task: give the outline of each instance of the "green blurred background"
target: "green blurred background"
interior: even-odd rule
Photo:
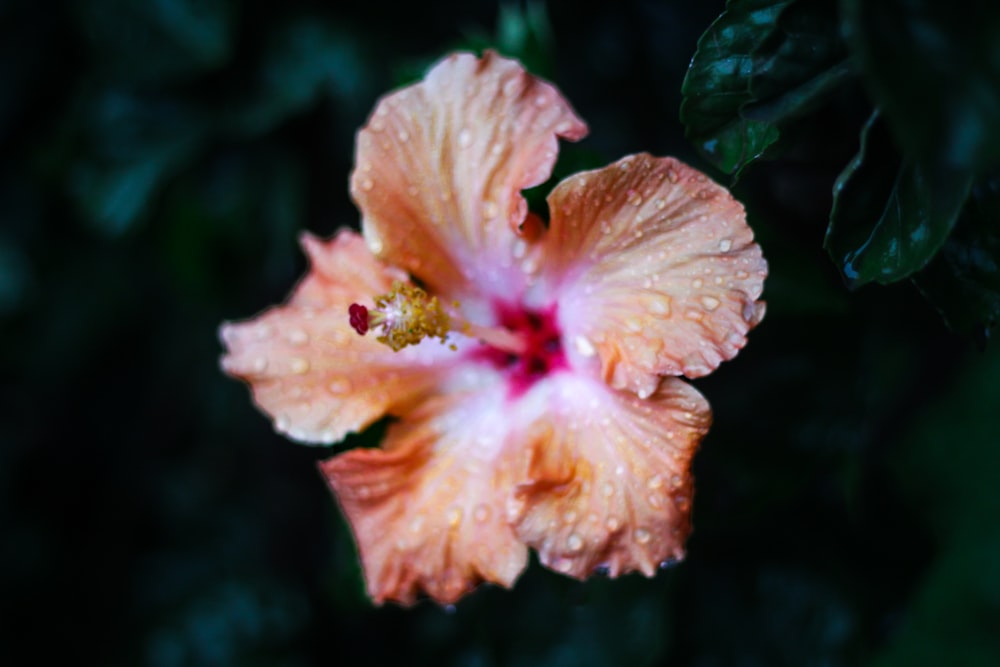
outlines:
[[[219,372],[218,323],[248,316],[283,299],[305,267],[295,236],[303,229],[325,236],[359,221],[346,189],[355,133],[380,94],[413,79],[450,50],[496,47],[556,83],[591,127],[590,138],[563,150],[556,178],[639,151],[675,155],[730,183],[697,155],[680,122],[681,84],[699,37],[723,9],[723,1],[497,3],[458,1],[407,4],[201,0],[106,0],[37,2],[0,0],[0,524],[0,660],[7,665],[55,664],[98,665],[509,665],[1000,665],[1000,353],[948,331],[935,311],[908,282],[849,291],[823,248],[834,178],[858,149],[858,127],[868,112],[858,85],[814,117],[781,157],[748,170],[735,186],[771,266],[767,316],[740,356],[697,384],[713,405],[716,421],[695,462],[698,489],[688,559],[655,577],[575,582],[532,564],[511,592],[486,586],[453,607],[373,608],[365,596],[353,542],[314,465],[331,451],[296,445],[276,435],[240,385]],[[531,195],[540,207],[549,184]]]

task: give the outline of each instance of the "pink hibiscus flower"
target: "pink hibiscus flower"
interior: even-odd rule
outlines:
[[[526,73],[518,63],[488,52],[482,57],[454,54],[432,68],[423,81],[382,98],[358,139],[350,190],[362,214],[362,236],[344,229],[328,241],[302,235],[311,268],[285,305],[268,310],[251,320],[222,326],[225,371],[248,382],[258,407],[273,418],[275,429],[300,442],[330,444],[388,415],[394,418],[380,448],[347,450],[319,464],[354,533],[372,599],[412,604],[421,593],[450,604],[485,580],[509,587],[522,571],[532,547],[544,565],[574,578],[637,571],[651,577],[662,561],[683,558],[693,492],[690,462],[711,421],[710,406],[697,390],[676,376],[700,377],[737,354],[765,310],[759,298],[767,268],[739,203],[704,175],[674,159],[638,154],[564,180],[549,196],[549,222],[529,212],[520,191],[546,181],[557,157],[557,137],[578,141],[588,129],[554,87]]]

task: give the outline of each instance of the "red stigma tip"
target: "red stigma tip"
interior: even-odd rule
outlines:
[[[369,324],[368,311],[366,307],[356,303],[352,303],[349,307],[350,326],[360,335],[365,335],[369,328]]]

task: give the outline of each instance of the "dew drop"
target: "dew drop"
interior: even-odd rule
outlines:
[[[409,140],[409,133],[405,129],[401,129],[397,134],[399,141],[405,143]]]
[[[572,533],[567,540],[567,547],[570,552],[573,553],[579,552],[583,547],[583,540],[577,533]]]
[[[467,148],[471,145],[472,141],[472,135],[471,131],[467,128],[463,128],[459,133],[458,138],[458,143],[461,148]]]
[[[669,315],[671,311],[670,302],[669,298],[665,296],[660,296],[659,298],[653,299],[649,305],[650,310],[655,314],[663,316]]]
[[[302,346],[309,342],[309,336],[306,331],[299,329],[292,329],[287,334],[288,341],[293,345]]]
[[[648,480],[647,485],[649,489],[654,490],[659,489],[663,487],[664,483],[662,476],[658,475],[654,475]]]
[[[732,247],[732,241],[727,238],[720,241],[719,248],[721,252],[728,252]]]
[[[624,322],[626,329],[632,332],[638,332],[642,331],[642,321],[635,317],[628,317]]]
[[[674,497],[674,502],[678,509],[682,511],[686,511],[690,506],[690,502],[687,496],[682,495],[678,495]]]
[[[655,201],[655,205],[658,210],[663,210],[666,206],[666,202],[665,200],[661,198],[657,198]]]
[[[252,363],[251,367],[253,372],[257,373],[261,373],[265,371],[268,364],[268,360],[264,357],[257,357]]]
[[[573,565],[572,560],[564,558],[559,558],[553,565],[553,569],[561,573],[567,573],[571,570]]]
[[[351,382],[346,378],[339,378],[330,382],[328,386],[329,390],[334,394],[346,394],[351,391]]]
[[[649,531],[643,528],[635,529],[634,536],[635,540],[642,545],[648,544],[651,539],[651,535]]]
[[[290,359],[290,369],[293,374],[300,375],[307,373],[310,368],[310,364],[306,359],[299,357],[294,357]]]
[[[721,302],[717,298],[710,296],[705,296],[701,298],[701,302],[708,311],[712,311],[716,310],[719,306]]]
[[[491,201],[486,201],[483,206],[483,215],[486,220],[491,220],[496,218],[499,213],[499,208],[495,202]]]
[[[520,259],[526,255],[527,251],[527,244],[525,240],[519,237],[515,242],[512,248],[512,253],[515,258]]]
[[[606,526],[608,530],[613,532],[618,530],[621,525],[619,520],[615,517],[611,517],[606,521]]]
[[[658,566],[660,570],[665,570],[675,566],[681,561],[678,559],[673,557],[669,557],[660,562]]]
[[[291,421],[289,417],[285,414],[278,414],[275,419],[275,428],[280,432],[287,432],[290,426]]]
[[[457,527],[461,522],[463,514],[462,509],[458,507],[452,507],[447,512],[446,519],[450,527]]]
[[[374,186],[374,181],[370,178],[364,178],[361,183],[361,188],[366,191],[371,191]]]
[[[602,486],[602,493],[604,496],[609,498],[615,494],[615,488],[613,484],[609,482],[605,482]]]
[[[702,288],[704,283],[702,279],[700,278],[695,278],[692,282],[692,286],[694,289],[698,289]]]
[[[682,484],[683,480],[679,475],[673,475],[670,481],[671,487],[675,489],[679,488]]]
[[[596,354],[596,350],[590,340],[582,335],[577,335],[574,339],[574,344],[578,352],[585,357],[592,357]]]
[[[491,512],[490,508],[485,504],[479,504],[475,509],[473,515],[474,520],[479,523],[485,523],[489,520]]]

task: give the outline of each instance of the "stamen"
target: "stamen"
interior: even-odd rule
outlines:
[[[489,327],[473,324],[464,320],[456,311],[445,311],[437,297],[430,296],[421,288],[395,281],[390,292],[375,298],[372,311],[360,304],[352,303],[348,309],[351,327],[361,335],[365,335],[369,329],[379,329],[381,333],[376,340],[398,351],[407,346],[416,344],[428,337],[440,339],[442,343],[447,343],[447,334],[452,330],[480,340],[491,347],[515,354],[522,354],[526,348],[526,342],[521,337],[502,327]],[[456,310],[459,305],[456,301],[453,305]]]

